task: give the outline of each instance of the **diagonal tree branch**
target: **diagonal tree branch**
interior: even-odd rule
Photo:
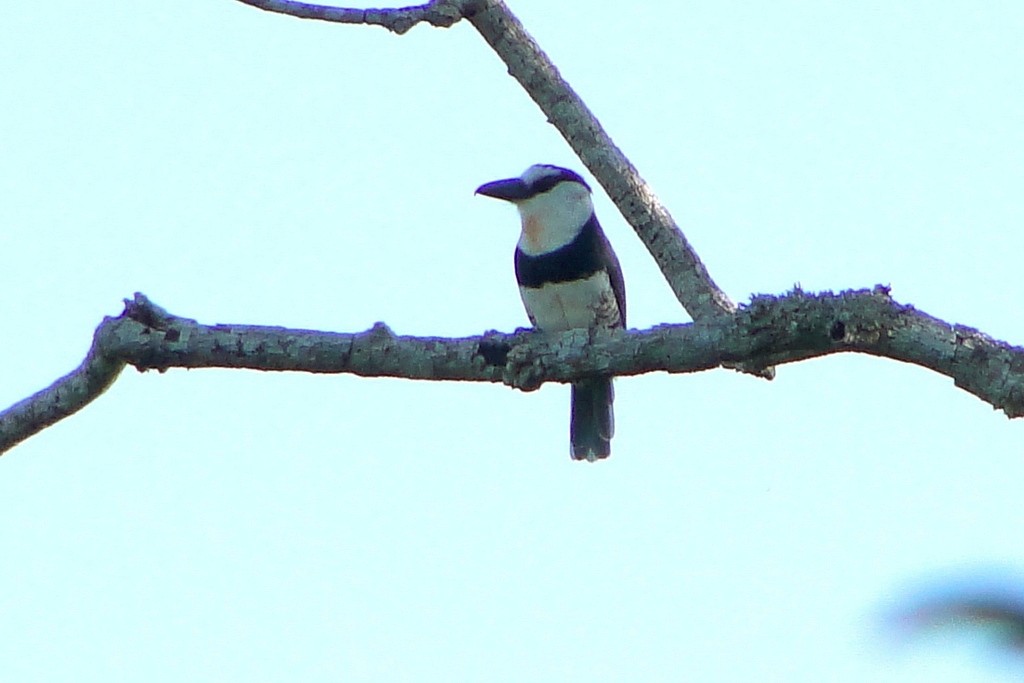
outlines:
[[[428,21],[437,26],[450,26],[462,16],[468,19],[508,67],[509,72],[524,88],[602,186],[652,255],[678,300],[695,320],[731,314],[736,308],[726,293],[719,288],[667,209],[582,100],[568,84],[545,53],[501,0],[436,0],[421,6],[389,10],[361,10],[312,5],[284,0],[238,0],[260,8],[301,17],[356,24],[375,23],[401,34],[419,21]],[[767,367],[761,375],[771,376]]]
[[[247,325],[207,325],[169,314],[138,293],[119,317],[105,319],[95,332],[93,345],[81,366],[49,387],[0,413],[0,454],[44,428],[83,408],[109,388],[126,363],[143,370],[172,368],[238,368],[432,380],[502,382],[529,391],[548,381],[567,382],[592,374],[634,375],[652,372],[691,373],[740,362],[758,368],[837,353],[860,352],[915,364],[952,378],[955,384],[1015,418],[1024,416],[1024,349],[997,341],[973,329],[951,325],[891,299],[887,288],[878,286],[871,290],[810,294],[798,290],[782,296],[758,296],[730,316],[686,325],[664,325],[642,331],[570,331],[556,336],[524,330],[513,334],[489,332],[477,337],[453,338],[397,336],[381,322],[363,333],[347,334]]]
[[[466,17],[506,64],[510,73],[523,87],[606,191],[623,216],[634,229],[657,263],[678,300],[695,321],[730,314],[735,310],[735,305],[717,285],[667,209],[582,100],[568,84],[555,66],[502,0],[481,0],[466,6]]]

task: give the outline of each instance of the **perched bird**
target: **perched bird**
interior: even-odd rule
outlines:
[[[521,177],[495,181],[479,186],[476,193],[516,204],[521,220],[521,233],[515,253],[515,271],[526,312],[533,326],[542,331],[625,327],[626,305],[623,277],[618,261],[595,216],[590,188],[580,175],[570,170],[552,165],[533,165]],[[610,439],[614,431],[612,378],[592,377],[572,383],[570,435],[572,459],[592,461],[610,456]]]

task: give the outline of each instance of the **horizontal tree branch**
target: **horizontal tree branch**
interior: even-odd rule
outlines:
[[[140,370],[211,367],[338,374],[430,380],[502,382],[529,391],[548,381],[568,382],[590,374],[625,376],[652,372],[687,373],[738,364],[759,368],[842,352],[860,352],[915,364],[953,378],[955,384],[1015,418],[1024,415],[1024,349],[995,340],[971,328],[946,323],[891,299],[887,288],[878,285],[872,290],[812,294],[797,290],[781,296],[759,295],[729,317],[689,324],[664,325],[641,331],[572,331],[557,335],[524,330],[514,333],[489,332],[477,337],[455,338],[397,336],[382,322],[362,333],[335,333],[250,325],[207,325],[169,314],[138,293],[119,317],[105,319],[96,330],[92,347],[80,367],[43,390],[0,413],[0,453],[85,406],[109,388],[126,363]]]
[[[240,2],[267,11],[290,15],[295,17],[340,23],[372,25],[383,27],[397,34],[403,34],[419,23],[426,22],[437,27],[449,27],[462,18],[460,3],[453,0],[435,0],[422,5],[397,8],[371,9],[348,8],[314,4],[289,0],[237,0]]]

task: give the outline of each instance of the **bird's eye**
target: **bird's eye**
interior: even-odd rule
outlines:
[[[540,194],[548,191],[564,179],[559,176],[552,175],[543,177],[534,182],[531,189],[534,194]]]

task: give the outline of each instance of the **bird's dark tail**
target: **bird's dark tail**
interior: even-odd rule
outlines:
[[[610,456],[610,441],[614,432],[613,400],[614,394],[611,378],[600,377],[589,379],[572,384],[571,390],[571,417],[570,434],[573,459],[593,461]]]

